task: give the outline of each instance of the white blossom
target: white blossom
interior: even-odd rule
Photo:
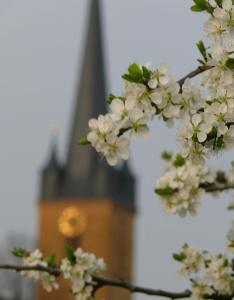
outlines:
[[[93,280],[93,276],[98,274],[106,269],[106,267],[103,259],[97,259],[95,255],[90,253],[83,252],[81,248],[78,248],[74,253],[75,262],[71,262],[67,257],[62,260],[60,268],[65,279],[69,279],[71,282],[71,291],[77,300],[90,300],[94,299],[92,294],[94,285]]]
[[[36,280],[40,281],[43,287],[46,291],[50,292],[54,289],[58,289],[60,287],[59,286],[54,275],[49,274],[48,272],[32,270],[33,271],[21,271],[21,274],[26,277],[32,278]],[[37,249],[26,256],[22,258],[22,265],[25,266],[38,266],[47,267],[48,265],[47,261],[44,260],[41,252]]]
[[[223,254],[219,254],[213,255],[206,251],[201,252],[186,244],[182,249],[182,251],[178,254],[174,254],[174,258],[181,263],[180,273],[181,273],[190,279],[192,283],[192,298],[197,299],[205,299],[205,297],[213,295],[217,295],[228,296],[233,295],[234,289],[234,279],[232,275],[232,262],[227,255]]]
[[[157,70],[153,73],[153,77],[151,79],[148,83],[148,84],[151,89],[155,89],[157,87],[161,85],[164,86],[168,84],[170,80],[170,77],[166,74],[168,70],[169,67],[168,64],[161,64]]]
[[[205,164],[193,163],[192,161],[180,154],[176,154],[171,160],[167,166],[164,174],[159,178],[157,182],[155,191],[159,195],[162,202],[166,211],[167,212],[173,214],[179,214],[180,216],[184,216],[188,213],[194,215],[200,205],[200,200],[203,190],[200,185],[203,183],[212,182],[214,179],[210,173],[208,168]]]
[[[204,263],[202,255],[194,248],[191,246],[187,244],[185,244],[182,249],[183,257],[182,263],[182,267],[179,270],[179,274],[187,278],[187,276],[188,278],[191,274],[200,272],[204,267]]]

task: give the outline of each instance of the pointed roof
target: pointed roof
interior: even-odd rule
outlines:
[[[50,169],[42,173],[42,181],[41,193],[42,199],[49,199],[55,200],[71,198],[93,199],[94,198],[100,199],[107,197],[120,204],[133,210],[135,209],[135,178],[130,171],[126,162],[122,167],[115,169],[109,166],[104,159],[103,160],[91,146],[79,146],[79,140],[87,134],[88,130],[88,122],[90,118],[95,118],[100,114],[106,113],[106,99],[105,70],[104,66],[100,6],[99,0],[90,0],[90,5],[85,46],[83,56],[82,67],[80,77],[79,89],[75,99],[72,120],[72,124],[69,139],[69,143],[65,165],[59,164],[57,168],[50,172]],[[54,166],[58,164],[56,156],[52,150],[51,161]]]
[[[58,134],[59,128],[58,130],[58,125],[55,121],[52,126],[51,136],[50,145],[50,150],[47,163],[44,169],[45,170],[53,168],[55,168],[55,169],[59,167],[59,163],[57,155],[57,148]]]
[[[84,51],[82,70],[80,76],[79,92],[75,100],[73,122],[71,130],[67,160],[67,176],[71,178],[84,178],[88,179],[97,160],[97,156],[91,147],[79,146],[79,140],[84,137],[88,130],[88,122],[90,118],[96,117],[100,114],[106,112],[106,98],[105,75],[103,53],[103,42],[101,25],[100,6],[99,0],[91,0],[87,28],[86,43]]]

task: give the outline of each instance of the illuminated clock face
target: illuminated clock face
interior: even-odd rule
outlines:
[[[75,207],[66,207],[62,212],[59,218],[58,223],[58,227],[61,234],[68,238],[75,238],[81,236],[84,232],[86,228],[86,217],[84,213],[79,209]]]

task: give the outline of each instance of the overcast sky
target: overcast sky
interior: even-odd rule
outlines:
[[[39,171],[47,158],[51,135],[51,126],[56,119],[60,125],[59,148],[60,158],[64,158],[74,93],[78,80],[77,76],[80,64],[87,4],[88,0],[0,0],[0,138],[1,142],[0,159],[0,238],[2,242],[6,235],[13,232],[26,233],[32,236],[36,234],[38,192],[39,188]],[[190,217],[183,219],[173,216],[167,216],[163,211],[158,198],[153,194],[154,184],[162,172],[163,165],[160,159],[160,154],[164,149],[173,150],[177,147],[174,130],[166,128],[162,122],[156,121],[152,127],[150,140],[136,142],[131,150],[131,165],[138,179],[138,203],[139,211],[136,224],[136,235],[135,276],[137,283],[151,287],[178,290],[187,285],[176,274],[177,264],[171,260],[171,253],[180,249],[183,243],[187,241],[202,249],[221,251],[225,248],[225,236],[232,214],[226,211],[229,194],[220,200],[205,197],[197,218]],[[191,0],[103,0],[102,7],[105,35],[106,64],[109,90],[116,94],[121,94],[123,85],[121,77],[130,62],[136,60],[142,63],[151,61],[156,65],[161,62],[168,62],[175,77],[179,78],[196,66],[197,51],[194,44],[203,37],[202,24],[207,16],[190,12]],[[213,160],[216,166],[228,166],[229,152],[223,163],[219,157]],[[136,299],[148,299],[148,297],[140,295]]]

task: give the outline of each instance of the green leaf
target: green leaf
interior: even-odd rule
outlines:
[[[23,258],[21,257],[26,257],[30,254],[27,250],[22,248],[16,248],[18,247],[14,248],[11,252],[13,256],[14,255],[16,257]]]
[[[180,154],[177,154],[175,160],[174,159],[173,164],[175,167],[179,167],[184,165],[186,161],[184,157]]]
[[[122,78],[127,81],[131,82],[135,82],[135,80],[131,77],[132,76],[128,74],[124,74],[123,76],[122,74]]]
[[[172,156],[172,153],[167,151],[164,151],[161,155],[162,159],[167,161],[171,160]]]
[[[201,40],[196,44],[198,48],[201,53],[202,54],[206,53],[206,49],[204,44],[202,40]]]
[[[180,253],[173,253],[173,258],[177,261],[182,262],[186,257],[186,255],[182,252]]]
[[[198,6],[197,5],[193,5],[191,8],[192,11],[195,12],[201,12],[205,10],[203,9],[202,9]]]
[[[200,40],[196,45],[198,49],[205,61],[207,61],[207,57],[206,48],[202,40]]]
[[[155,193],[159,195],[160,196],[168,196],[173,195],[174,191],[170,186],[168,186],[164,188],[157,188],[155,189]]]
[[[47,258],[47,262],[49,267],[52,267],[56,265],[56,255],[53,254]]]
[[[227,258],[224,259],[224,264],[223,265],[224,267],[228,267],[229,266],[229,262]]]
[[[125,101],[125,97],[117,96],[114,95],[110,93],[108,97],[107,103],[110,104],[111,104],[114,99],[119,99],[123,101],[124,102]]]
[[[143,74],[142,68],[138,65],[138,64],[134,63],[130,65],[128,69],[130,75],[138,77],[142,76]]]
[[[191,10],[195,12],[199,12],[206,11],[211,14],[213,13],[214,9],[207,0],[192,0],[194,1],[194,5],[191,8]]]
[[[222,3],[222,0],[215,0],[216,4],[221,7]],[[234,3],[234,0],[233,1]]]
[[[234,169],[234,161],[233,162],[232,160],[231,165]]]
[[[228,68],[233,70],[234,68],[234,58],[229,58],[226,63],[226,67],[228,67]]]
[[[143,66],[142,68],[144,80],[147,81],[149,81],[151,77],[152,73],[147,67]]]
[[[200,8],[204,10],[206,10],[207,6],[207,1],[205,0],[194,0],[195,5],[196,5]]]
[[[224,145],[223,137],[222,136],[218,138],[217,138],[215,142],[215,149],[218,148],[218,149],[222,149]]]
[[[109,93],[108,97],[108,101],[107,101],[110,105],[111,103],[116,97],[116,96],[111,93]]]
[[[66,256],[71,263],[75,263],[76,262],[76,258],[74,254],[75,251],[73,247],[69,245],[66,245],[65,248]]]
[[[204,65],[206,63],[200,59],[197,59],[198,62],[202,65]]]
[[[79,142],[80,145],[88,145],[91,143],[86,139],[88,138],[81,138]]]
[[[141,67],[138,64],[134,63],[130,65],[128,69],[128,74],[125,74],[121,77],[124,79],[128,81],[138,83],[142,83],[143,81],[143,71]]]

